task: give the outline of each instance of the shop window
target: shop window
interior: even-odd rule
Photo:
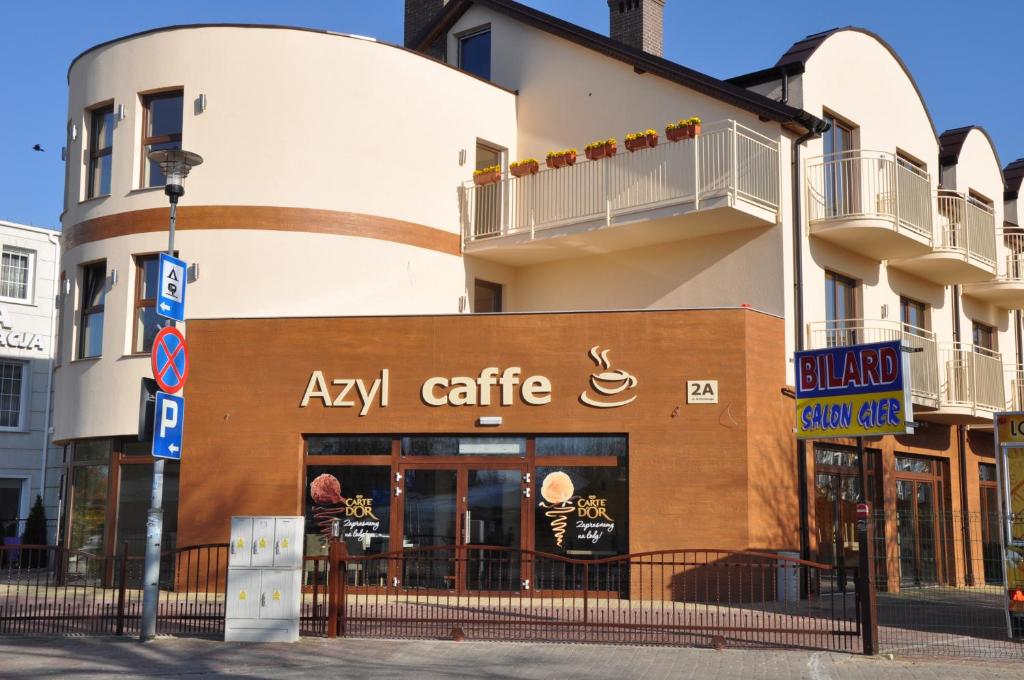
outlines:
[[[79,331],[79,345],[78,358],[99,357],[102,353],[104,310],[106,287],[106,261],[100,261],[82,267],[82,303]]]
[[[150,151],[168,149],[182,149],[183,109],[183,91],[177,90],[143,96],[142,182],[141,187],[156,187],[164,185],[166,180],[159,166],[148,159]]]
[[[12,247],[4,245],[2,251],[2,267],[0,267],[0,298],[11,301],[20,302],[30,301],[32,296],[32,286],[34,279],[34,269],[35,251]]]
[[[305,500],[305,550],[307,555],[326,554],[326,541],[323,531],[330,528],[332,520],[338,519],[342,537],[351,555],[371,555],[385,552],[389,550],[391,511],[391,466],[340,466],[308,465],[306,469]],[[355,585],[385,585],[387,566],[384,562],[349,562],[349,581]]]
[[[15,430],[22,428],[27,384],[26,375],[27,364],[20,361],[0,360],[0,429]]]
[[[459,67],[463,70],[486,80],[491,80],[491,33],[489,27],[459,37]]]
[[[91,198],[109,195],[111,191],[112,157],[114,118],[113,104],[90,110],[90,122],[88,143],[89,147],[88,154],[89,161],[86,198]]]
[[[117,527],[117,543],[114,549],[119,553],[125,541],[128,545],[129,555],[143,555],[145,551],[147,518],[151,497],[153,464],[141,463],[139,464],[122,464],[119,468]],[[163,513],[163,539],[162,552],[173,551],[177,543],[177,527],[180,466],[172,463],[165,465],[162,503]]]
[[[1002,514],[1000,510],[996,464],[979,463],[980,521],[983,565],[985,582],[991,585],[1001,585],[1003,580],[1003,563],[1000,539],[1000,525]]]
[[[150,353],[156,334],[162,326],[155,305],[155,299],[157,294],[159,273],[158,268],[158,255],[135,256],[136,277],[135,281],[134,322],[133,352],[138,353]]]
[[[90,440],[75,443],[72,458],[70,500],[69,549],[78,550],[98,555],[103,554],[105,547],[105,535],[109,489],[109,480],[111,440]]]
[[[596,436],[538,436],[535,440],[535,451],[537,456],[609,456],[626,457],[628,447],[628,440],[625,436],[609,435],[598,435]]]
[[[521,437],[489,437],[455,436],[451,437],[439,436],[415,436],[402,438],[402,456],[454,456],[467,455],[526,456],[526,439]]]
[[[0,537],[16,537],[19,533],[19,522],[21,510],[23,479],[0,478]]]
[[[503,287],[501,284],[493,283],[477,279],[474,284],[474,296],[473,313],[499,313],[503,311]]]
[[[391,455],[392,438],[388,436],[306,436],[306,450],[308,455]]]
[[[919,458],[908,456],[895,456],[895,470],[902,472],[906,472],[922,474],[932,474],[934,470],[934,462],[929,459]]]
[[[628,489],[626,467],[551,467],[537,466],[536,474],[538,488],[535,510],[535,544],[538,551],[564,555],[579,558],[599,558],[628,552]]]

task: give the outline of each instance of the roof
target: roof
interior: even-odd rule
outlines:
[[[863,34],[874,39],[885,48],[901,67],[913,86],[921,102],[934,134],[938,134],[926,102],[913,76],[902,59],[888,42],[872,31],[859,27],[858,26],[837,27],[808,36],[792,45],[780,58],[774,66],[758,71],[729,78],[727,82],[744,87],[748,87],[779,78],[786,74],[791,75],[805,72],[807,62],[821,45],[830,37],[841,32],[854,32]]]
[[[1002,167],[996,147],[991,137],[983,127],[975,125],[970,125],[944,131],[938,138],[940,146],[939,157],[940,166],[950,166],[958,163],[960,153],[965,142],[970,133],[975,130],[983,134],[993,152],[998,167]],[[1004,194],[1005,192],[1005,177],[1004,179]]]
[[[1003,176],[1006,187],[1004,196],[1004,200],[1013,200],[1017,199],[1021,187],[1024,180],[1024,158],[1019,158],[1008,164],[1003,170]]]
[[[483,6],[538,29],[633,66],[638,71],[652,74],[781,124],[794,132],[803,133],[821,125],[820,119],[810,113],[748,90],[738,85],[721,80],[624,44],[605,36],[539,11],[512,0],[453,0],[437,18],[410,45],[417,49],[424,49],[453,26],[468,9],[475,4]]]

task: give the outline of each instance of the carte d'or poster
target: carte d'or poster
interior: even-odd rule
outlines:
[[[797,436],[802,439],[815,439],[908,433],[913,418],[907,362],[900,341],[895,341],[798,352],[795,356],[797,389]],[[837,330],[836,335],[847,335],[853,331]],[[846,337],[837,337],[837,342]]]
[[[625,509],[621,494],[616,488],[618,481],[605,478],[617,472],[614,468],[602,469],[589,468],[585,472],[579,469],[555,470],[537,476],[542,479],[537,510],[536,537],[538,549],[574,556],[602,556],[616,554],[624,550],[624,537],[619,523],[625,519]]]
[[[309,491],[313,504],[312,511],[315,523],[324,542],[329,538],[335,521],[339,523],[342,538],[357,541],[368,547],[372,539],[387,539],[386,526],[383,522],[372,495],[353,490],[346,495],[342,495],[341,481],[334,474],[322,473],[310,482]]]

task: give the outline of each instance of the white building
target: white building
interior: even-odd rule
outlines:
[[[0,245],[2,249],[0,268],[0,525],[4,537],[21,535],[25,520],[37,494],[43,497],[49,526],[52,533],[59,511],[59,493],[62,463],[59,458],[48,456],[48,431],[50,427],[53,344],[55,325],[56,270],[59,259],[59,233],[48,229],[0,221]]]

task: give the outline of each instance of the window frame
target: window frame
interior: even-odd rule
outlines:
[[[145,284],[145,262],[150,260],[159,263],[159,253],[140,253],[132,256],[135,269],[133,300],[131,355],[150,355],[152,350],[139,349],[138,339],[139,319],[140,310],[156,306],[156,296],[154,290],[154,298],[141,298]]]
[[[910,333],[916,335],[914,331],[916,329],[927,331],[929,330],[929,305],[909,297],[900,295],[900,319],[901,327],[904,332]],[[911,308],[919,311],[923,326],[916,326],[908,323],[906,319],[906,311]]]
[[[180,149],[183,136],[185,103],[184,87],[176,87],[140,94],[142,115],[140,167],[140,176],[139,189],[145,189],[162,187],[166,184],[154,185],[149,184],[149,163],[147,147],[158,144],[178,142]],[[182,101],[182,131],[175,134],[152,136],[147,135],[150,125],[150,111],[152,102],[161,99],[166,99],[179,96]]]
[[[113,144],[113,131],[111,131],[111,142],[109,147],[97,147],[97,140],[99,136],[97,129],[97,123],[103,115],[109,114],[111,118],[111,126],[115,125],[114,118],[114,104],[112,100],[109,102],[100,104],[88,109],[89,116],[87,145],[88,165],[86,176],[85,200],[109,196],[112,192],[102,193],[94,193],[94,180],[99,160],[106,156],[112,156]],[[110,183],[112,189],[112,178],[113,170],[111,157],[111,174]]]
[[[19,401],[18,406],[18,420],[16,425],[12,426],[8,426],[0,425],[0,432],[22,432],[26,431],[27,416],[26,412],[30,373],[27,369],[29,365],[29,361],[16,359],[8,357],[2,357],[0,360],[0,365],[7,364],[18,366],[21,370],[20,383],[20,392],[18,396]]]
[[[26,287],[26,298],[20,298],[0,295],[0,301],[18,304],[34,304],[36,264],[37,251],[31,249],[13,245],[4,244],[0,250],[0,280],[2,280],[2,255],[9,251],[13,254],[27,256],[28,261]]]
[[[86,278],[88,270],[102,268],[101,285],[106,288],[107,269],[106,260],[102,259],[80,264],[80,279],[79,297],[80,303],[77,318],[77,325],[78,335],[76,345],[76,360],[99,359],[102,355],[103,330],[101,327],[99,354],[85,356],[84,352],[86,339],[86,317],[96,314],[104,314],[106,290],[103,291],[103,304],[86,307]]]
[[[972,319],[972,346],[975,352],[993,356],[998,354],[998,328]],[[984,334],[988,336],[989,345],[977,343],[979,336],[978,330],[983,330]]]
[[[491,23],[483,24],[466,30],[459,33],[454,36],[456,41],[456,65],[458,69],[468,74],[486,81],[491,82],[493,73],[493,36]],[[489,34],[490,43],[488,53],[488,67],[486,76],[467,70],[464,65],[463,51],[463,47],[466,41],[484,34]]]

